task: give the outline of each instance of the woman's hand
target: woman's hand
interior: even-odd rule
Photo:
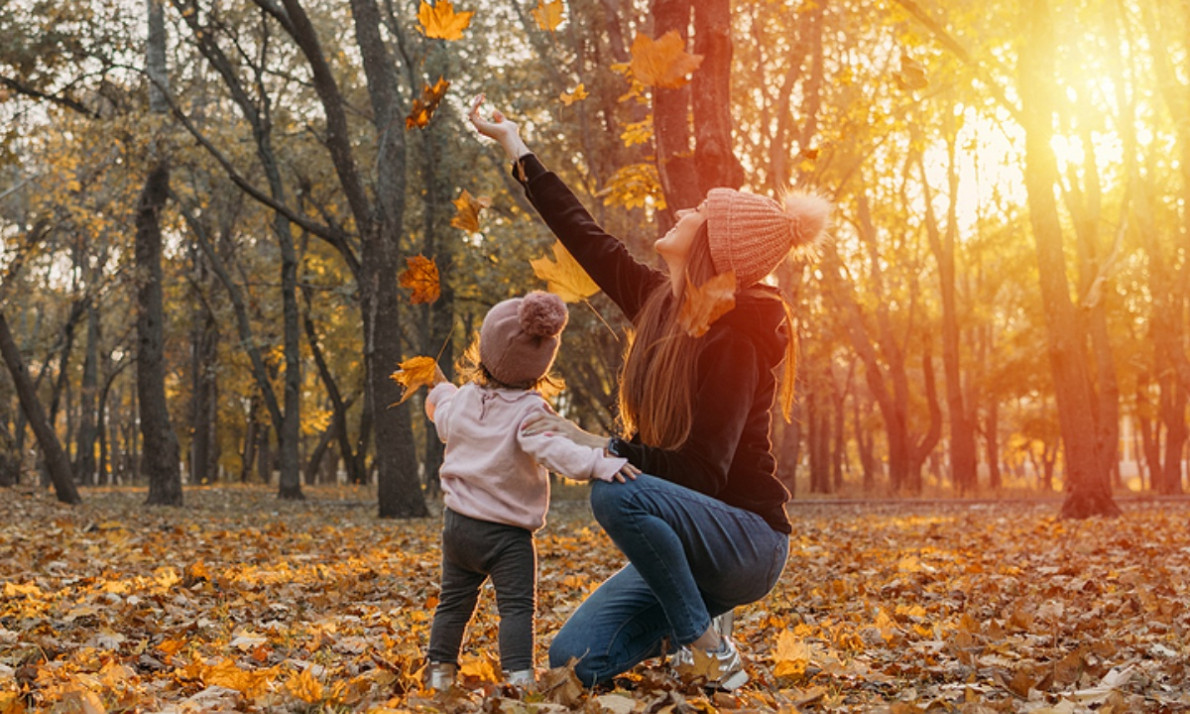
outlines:
[[[481,134],[498,142],[511,160],[515,160],[531,152],[520,137],[518,125],[506,118],[498,109],[494,111],[491,119],[484,119],[479,112],[479,108],[485,99],[484,95],[480,94],[473,98],[468,116],[469,120]]]

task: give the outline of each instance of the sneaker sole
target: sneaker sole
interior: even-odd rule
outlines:
[[[739,688],[749,681],[749,676],[746,671],[740,670],[718,683],[717,688],[729,692]]]

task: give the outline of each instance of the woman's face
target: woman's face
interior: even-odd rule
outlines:
[[[700,226],[707,220],[705,201],[693,209],[681,209],[676,212],[677,221],[669,231],[655,242],[655,249],[670,269],[670,273],[679,275],[683,273],[688,255],[695,236]]]

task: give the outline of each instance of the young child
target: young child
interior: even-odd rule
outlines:
[[[505,679],[513,685],[534,684],[534,617],[536,601],[536,557],[533,533],[543,526],[549,501],[548,468],[574,479],[624,480],[640,473],[623,458],[610,457],[603,449],[588,447],[548,434],[525,436],[520,426],[533,415],[552,412],[539,389],[546,384],[568,316],[564,302],[554,294],[536,291],[497,304],[485,315],[478,341],[478,358],[467,383],[457,388],[442,376],[426,397],[426,410],[446,448],[440,475],[444,499],[441,592],[431,629],[427,683],[431,689],[445,690],[454,683],[461,644],[476,606],[481,585],[490,577],[494,586],[500,619],[499,648]]]

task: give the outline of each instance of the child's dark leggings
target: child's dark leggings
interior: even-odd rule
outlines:
[[[445,508],[442,535],[442,575],[440,599],[433,619],[428,656],[430,661],[456,664],[467,626],[476,608],[480,587],[490,575],[494,587],[500,619],[499,646],[502,670],[509,671],[532,669],[534,657],[534,628],[536,572],[535,544],[531,532],[518,527],[474,519]]]

